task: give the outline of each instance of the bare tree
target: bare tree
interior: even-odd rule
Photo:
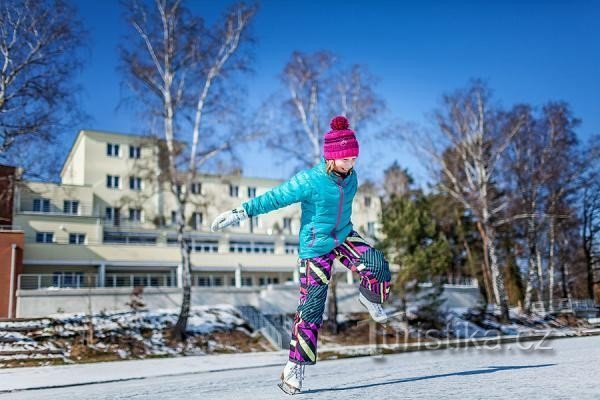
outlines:
[[[74,79],[82,65],[80,50],[85,42],[87,34],[74,7],[64,0],[0,0],[0,161],[23,165],[27,163],[31,147],[42,144],[47,147],[49,143],[55,143],[65,129],[72,129],[72,123],[81,117],[75,99],[79,88]],[[39,163],[39,157],[34,162]]]
[[[232,148],[232,140],[241,141],[248,137],[233,136],[239,132],[230,131],[223,136],[210,129],[205,120],[208,112],[223,120],[228,111],[228,102],[233,96],[226,97],[227,89],[226,83],[231,81],[231,74],[247,68],[247,60],[238,50],[241,44],[248,39],[247,28],[257,9],[253,6],[247,6],[242,3],[234,4],[227,12],[221,25],[212,30],[205,27],[203,19],[192,15],[180,0],[156,0],[153,5],[149,2],[132,0],[126,3],[126,17],[132,28],[127,45],[122,47],[121,53],[126,82],[150,114],[162,122],[162,136],[166,145],[166,172],[168,189],[176,201],[177,239],[180,251],[183,276],[183,297],[179,317],[173,331],[175,339],[180,340],[184,338],[190,308],[191,286],[191,249],[185,232],[186,222],[186,204],[189,199],[190,190],[199,170],[207,161]]]
[[[342,114],[348,118],[352,128],[356,130],[361,129],[385,110],[385,103],[374,91],[376,81],[365,66],[353,65],[346,69],[341,67],[337,56],[327,51],[321,51],[307,54],[295,51],[282,71],[281,80],[287,91],[283,98],[283,109],[287,118],[278,117],[279,129],[267,137],[268,146],[286,157],[287,162],[291,159],[298,162],[301,167],[309,167],[318,163],[321,159],[322,140],[329,121],[333,116]],[[327,325],[332,332],[338,333],[337,316],[336,279],[331,279],[329,284]],[[281,96],[274,96],[269,103],[281,102]],[[272,103],[269,107],[278,107]],[[288,121],[281,125],[282,120]]]
[[[385,103],[374,90],[377,82],[365,66],[355,65],[344,67],[337,56],[327,51],[321,51],[313,53],[305,53],[294,51],[280,76],[284,89],[284,94],[273,95],[266,105],[269,110],[282,108],[287,118],[277,115],[277,131],[270,130],[271,134],[267,138],[268,146],[289,160],[297,161],[300,167],[309,167],[319,162],[321,158],[322,139],[331,118],[336,115],[345,115],[349,120],[351,127],[359,132],[370,122],[374,121],[385,109]]]
[[[504,280],[499,267],[496,237],[496,227],[502,222],[501,215],[507,204],[496,188],[499,160],[512,139],[524,123],[522,118],[512,119],[506,118],[490,104],[490,90],[480,81],[474,81],[468,88],[443,97],[443,108],[435,113],[436,127],[440,134],[424,132],[418,141],[411,137],[404,137],[420,154],[424,154],[431,163],[432,171],[441,171],[440,187],[470,212],[479,225],[491,272],[491,281],[495,302],[499,306],[502,318],[508,319],[508,306]],[[447,157],[449,149],[455,155]]]
[[[587,152],[586,160],[587,169],[582,186],[581,225],[582,246],[587,270],[587,288],[588,296],[593,299],[597,297],[595,291],[595,287],[598,281],[595,275],[597,270],[600,269],[600,160],[600,144],[598,146],[599,136],[594,136],[590,141],[590,145]]]

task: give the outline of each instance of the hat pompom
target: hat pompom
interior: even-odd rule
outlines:
[[[345,130],[349,128],[349,123],[346,117],[342,116],[335,116],[331,121],[330,125],[331,129],[336,130]]]

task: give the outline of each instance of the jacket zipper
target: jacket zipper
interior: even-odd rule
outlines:
[[[335,247],[337,247],[339,242],[337,237],[336,232],[341,216],[342,206],[343,206],[344,194],[343,189],[341,185],[341,178],[338,178],[338,179],[336,183],[340,192],[340,198],[338,204],[338,209],[336,221],[333,231],[332,231],[335,243]]]

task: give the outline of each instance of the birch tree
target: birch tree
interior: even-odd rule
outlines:
[[[324,51],[305,53],[294,51],[280,76],[283,87],[283,93],[274,94],[266,104],[269,109],[281,109],[284,113],[276,115],[278,130],[270,130],[271,134],[267,136],[267,145],[288,160],[296,161],[301,168],[313,166],[321,160],[323,134],[329,130],[329,121],[336,115],[343,115],[348,118],[351,128],[355,130],[359,136],[365,127],[385,111],[385,103],[375,90],[377,80],[369,71],[367,67],[359,65],[343,66],[338,56],[330,52]],[[272,120],[266,124],[272,125]]]
[[[72,129],[74,122],[80,120],[82,114],[77,111],[76,96],[79,91],[75,79],[82,65],[82,55],[80,51],[83,47],[87,34],[74,7],[64,0],[0,0],[0,162],[20,164],[28,171],[40,162],[39,157],[34,160],[29,155],[34,153],[31,149],[41,145],[45,147],[44,151],[50,156],[48,145],[55,145],[63,132],[67,129]]]
[[[161,122],[160,135],[166,146],[166,171],[168,190],[176,201],[177,240],[181,258],[183,281],[183,297],[179,317],[173,330],[174,338],[180,341],[184,338],[190,307],[192,265],[190,256],[191,248],[185,232],[186,222],[186,204],[189,199],[190,189],[200,168],[211,159],[232,148],[234,141],[239,142],[249,138],[246,133],[233,130],[227,134],[219,135],[217,130],[207,124],[207,114],[212,114],[222,118],[228,112],[228,102],[238,92],[226,83],[232,83],[232,74],[248,67],[247,58],[241,53],[240,46],[249,40],[247,30],[257,8],[242,3],[234,4],[226,13],[223,19],[212,29],[206,27],[202,18],[192,15],[181,0],[130,1],[125,4],[125,17],[131,29],[126,44],[121,47],[122,65],[126,84],[152,118],[156,118]]]
[[[272,133],[267,136],[267,145],[288,162],[296,162],[301,168],[308,168],[320,162],[322,155],[323,136],[328,131],[330,118],[341,114],[348,118],[351,128],[355,130],[362,141],[360,134],[365,126],[385,110],[385,104],[375,91],[376,80],[365,66],[355,65],[347,67],[340,64],[339,57],[330,52],[324,51],[305,53],[294,51],[282,72],[281,78],[285,94],[277,94],[272,96],[267,105],[267,109],[281,109],[285,113],[276,115],[276,121],[270,120],[265,123],[270,126],[278,126],[276,130],[264,129]],[[338,333],[337,316],[336,279],[332,279],[329,284],[329,290],[327,299],[328,309],[327,325],[332,332]]]
[[[502,212],[507,207],[506,200],[496,188],[500,158],[524,122],[523,118],[509,119],[491,105],[489,89],[480,81],[474,81],[468,88],[444,96],[441,109],[434,114],[435,132],[425,132],[417,139],[412,136],[405,137],[418,153],[426,157],[434,171],[441,171],[440,188],[452,197],[473,215],[474,220],[478,223],[486,254],[489,258],[494,303],[499,307],[502,319],[508,319],[508,305],[504,281],[499,265],[496,232],[497,226],[502,223]],[[456,154],[452,157],[444,157],[449,149]]]

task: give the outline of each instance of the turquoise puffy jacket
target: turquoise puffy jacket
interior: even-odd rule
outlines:
[[[354,170],[344,178],[331,174],[327,174],[325,161],[323,159],[319,164],[308,170],[301,171],[285,182],[269,191],[242,204],[249,216],[257,216],[289,205],[294,203],[301,202],[302,217],[299,238],[299,257],[302,259],[325,255],[344,241],[352,230],[351,216],[353,199],[357,190],[357,178]]]

